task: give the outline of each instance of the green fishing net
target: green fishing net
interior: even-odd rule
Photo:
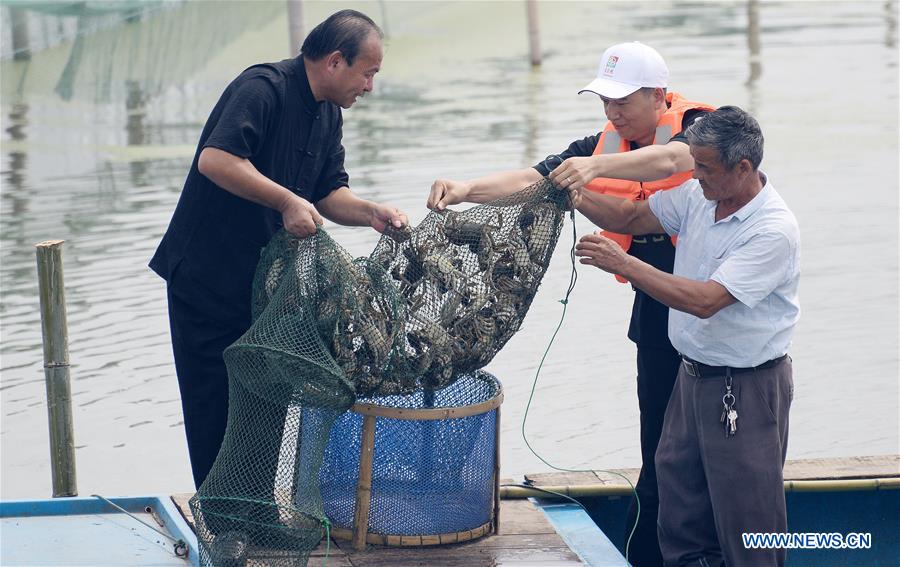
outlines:
[[[326,533],[328,523],[323,511],[319,477],[323,455],[334,420],[351,407],[357,397],[368,399],[439,390],[453,383],[458,377],[487,365],[521,325],[549,263],[569,204],[566,195],[545,179],[513,195],[460,212],[431,212],[416,228],[387,229],[370,256],[354,259],[321,229],[313,236],[300,240],[283,231],[277,234],[262,253],[254,281],[252,327],[224,353],[229,375],[229,416],[224,442],[209,476],[190,502],[204,565],[306,565],[308,556]]]

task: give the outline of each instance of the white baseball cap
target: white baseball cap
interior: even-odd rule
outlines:
[[[577,93],[590,92],[612,99],[623,98],[643,87],[666,88],[668,81],[668,69],[661,55],[651,47],[635,41],[615,45],[607,49],[602,56],[597,77]]]

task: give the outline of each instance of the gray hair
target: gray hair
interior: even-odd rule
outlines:
[[[764,138],[757,120],[748,113],[735,106],[724,106],[699,118],[686,130],[685,135],[690,145],[716,149],[720,161],[725,168],[732,169],[743,159],[747,159],[755,171],[759,166],[763,157]]]

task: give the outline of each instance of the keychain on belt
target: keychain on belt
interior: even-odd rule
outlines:
[[[723,410],[719,421],[724,424],[725,436],[727,438],[735,435],[737,430],[737,422],[738,414],[735,405],[736,399],[732,392],[733,381],[730,368],[726,368],[725,385],[725,393],[722,398],[723,404]]]

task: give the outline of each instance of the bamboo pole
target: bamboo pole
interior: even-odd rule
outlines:
[[[371,502],[372,481],[376,417],[371,415],[365,415],[363,421],[359,472],[354,517],[354,529],[352,543],[354,549],[361,550],[365,548],[368,525],[368,519]]]
[[[517,486],[503,486],[500,490],[501,498],[506,499],[541,498],[555,498],[547,492],[553,492],[573,497],[626,496],[632,494],[632,489],[626,485],[609,485],[590,484],[586,485],[552,485],[529,488]],[[900,478],[893,477],[872,479],[806,480],[792,480],[784,481],[785,492],[830,492],[853,491],[900,490]]]
[[[287,13],[290,45],[289,50],[291,57],[295,57],[299,54],[304,37],[303,28],[303,12],[301,0],[287,0]]]
[[[36,249],[43,341],[44,368],[47,394],[53,492],[53,497],[77,496],[76,475],[69,366],[67,323],[63,276],[62,249],[63,240],[49,240],[36,244]]]
[[[501,491],[500,482],[501,458],[500,451],[501,429],[501,405],[504,398],[503,386],[498,381],[498,392],[495,398],[497,401],[497,405],[495,409],[495,430],[493,483],[493,506],[491,526],[493,534],[499,534],[500,506]]]
[[[762,73],[762,68],[760,50],[761,46],[760,35],[759,0],[749,0],[747,6],[748,22],[747,37],[749,53],[750,71],[746,84],[751,85],[757,81]]]
[[[13,55],[13,59],[17,61],[29,60],[31,57],[31,53],[29,45],[29,35],[27,14],[21,8],[11,7],[9,9]]]
[[[366,534],[366,543],[373,545],[397,547],[419,547],[443,545],[466,542],[492,533],[492,523],[489,521],[479,527],[461,531],[427,535],[402,535],[371,533]],[[339,540],[352,541],[355,531],[333,526],[330,532],[332,537]]]
[[[423,421],[428,420],[445,420],[480,415],[499,407],[503,400],[502,394],[477,404],[459,407],[441,408],[426,408],[415,409],[386,406],[368,403],[355,403],[350,410],[363,415],[371,415],[377,417]]]
[[[529,39],[530,62],[532,66],[541,66],[540,42],[538,26],[538,11],[537,0],[526,0],[527,8],[528,35]]]
[[[495,461],[493,474],[494,476],[493,514],[492,525],[494,534],[499,534],[500,498],[500,437],[501,433],[500,416],[500,407],[498,406],[495,411],[495,433],[494,456]]]
[[[390,33],[388,21],[387,10],[386,4],[385,0],[379,0],[380,9],[381,15],[381,24],[380,26],[385,37],[386,38],[390,38]]]

